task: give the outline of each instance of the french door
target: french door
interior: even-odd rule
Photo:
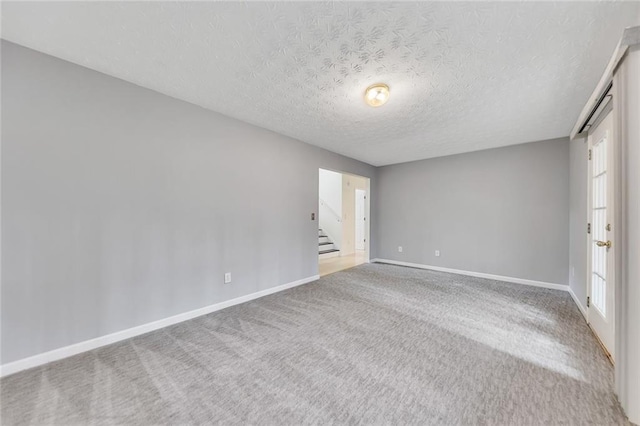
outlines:
[[[614,361],[615,331],[615,287],[614,264],[615,243],[613,239],[614,199],[614,178],[613,169],[614,163],[613,114],[611,110],[589,134],[588,142],[589,146],[589,214],[590,218],[589,251],[588,298],[587,307],[589,324],[610,356]]]

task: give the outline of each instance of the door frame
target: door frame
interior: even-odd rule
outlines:
[[[371,202],[371,179],[368,177],[349,172],[337,171],[336,171],[345,175],[357,177],[365,180],[365,204],[364,208],[365,222],[365,227],[364,231],[365,237],[365,263],[370,263],[370,239],[371,231],[370,233],[371,226],[370,222]],[[354,252],[355,250],[355,240],[354,242]],[[354,206],[354,213],[355,211],[355,204]]]
[[[588,300],[586,308],[586,320],[611,362],[614,363],[617,340],[617,326],[616,328],[618,286],[616,273],[617,229],[617,193],[620,189],[618,175],[619,168],[618,161],[618,150],[619,145],[617,135],[616,117],[613,110],[613,103],[610,99],[608,104],[602,110],[590,129],[587,138],[587,152],[589,153],[587,171],[587,222],[591,228],[587,238],[587,260],[586,264],[587,270],[587,294]],[[592,207],[593,189],[593,167],[591,161],[591,155],[594,141],[591,129],[595,129],[611,114],[611,133],[607,139],[607,223],[611,225],[611,230],[606,237],[613,242],[607,253],[607,272],[606,283],[613,285],[613,300],[608,302],[614,311],[606,315],[611,324],[613,334],[612,338],[611,347],[607,348],[591,325],[592,321],[591,315],[592,293],[592,268],[594,244],[593,239],[593,211]]]
[[[362,222],[363,227],[364,251],[366,251],[366,247],[367,237],[366,233],[367,223],[367,215],[366,211],[367,195],[367,189],[359,189],[355,188],[355,213],[358,209],[358,195],[360,192],[364,193],[363,206],[363,212],[362,212],[364,220]],[[355,227],[354,231],[356,236],[358,235],[358,219],[357,214],[354,215],[355,223]],[[359,251],[357,239],[354,238],[354,249]]]

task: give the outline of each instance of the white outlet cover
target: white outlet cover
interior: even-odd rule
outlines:
[[[224,278],[224,282],[226,283],[230,283],[231,281],[231,273],[225,273]]]
[[[398,252],[403,252],[403,247],[402,246],[398,246]]]
[[[439,250],[435,250],[435,256],[440,256],[440,251]]]

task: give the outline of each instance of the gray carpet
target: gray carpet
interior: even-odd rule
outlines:
[[[284,424],[489,424],[512,425],[543,424],[627,424],[613,393],[613,371],[569,295],[564,292],[389,265],[368,264],[328,276],[322,280],[41,367],[1,379],[2,424],[203,424],[207,423],[279,425]]]

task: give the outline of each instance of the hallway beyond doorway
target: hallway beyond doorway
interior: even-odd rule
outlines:
[[[327,258],[319,260],[319,273],[320,277],[357,266],[366,262],[366,255],[364,250],[356,250],[353,254],[337,257]]]
[[[319,271],[323,275],[369,262],[369,237],[370,231],[368,218],[370,211],[369,199],[370,183],[369,178],[320,168],[318,179],[318,237]]]

